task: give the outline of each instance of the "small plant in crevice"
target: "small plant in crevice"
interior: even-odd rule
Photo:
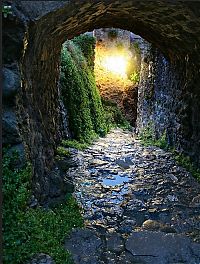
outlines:
[[[130,46],[130,49],[135,51],[137,55],[141,55],[141,51],[140,46],[138,42],[132,42]]]
[[[123,43],[121,42],[120,42],[116,44],[116,47],[119,52],[123,51],[124,49],[125,48]]]
[[[41,207],[34,209],[28,207],[28,202],[31,195],[31,183],[32,169],[30,164],[28,162],[23,168],[15,169],[12,165],[17,157],[15,154],[11,157],[6,154],[6,150],[3,149],[3,201],[3,238],[4,242],[3,253],[3,263],[8,264],[18,264],[25,263],[29,260],[36,254],[41,253],[45,253],[51,256],[54,260],[56,264],[64,263],[68,264],[72,264],[71,256],[63,247],[64,240],[69,234],[74,227],[83,227],[83,220],[80,213],[80,209],[74,198],[71,196],[66,197],[66,201],[54,208],[46,210]]]
[[[116,29],[110,29],[108,32],[108,38],[112,40],[116,39],[118,35],[118,33]]]
[[[71,155],[70,151],[62,146],[59,146],[56,151],[56,154],[60,156],[70,157]]]
[[[4,5],[2,9],[2,11],[4,18],[7,18],[9,14],[12,14],[12,8],[9,4],[9,7],[8,5]]]
[[[140,73],[138,72],[132,72],[134,73],[130,74],[130,77],[129,77],[131,81],[135,84],[139,83],[140,79]]]
[[[164,131],[162,135],[158,138],[156,137],[155,133],[155,129],[152,122],[149,122],[141,131],[139,134],[139,139],[140,139],[142,144],[146,146],[153,145],[159,147],[163,149],[168,149],[169,147],[167,140],[166,133],[166,131]]]

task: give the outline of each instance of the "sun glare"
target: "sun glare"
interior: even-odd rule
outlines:
[[[107,69],[106,70],[111,72],[115,74],[118,74],[124,77],[126,77],[127,65],[127,58],[126,60],[125,56],[119,55],[115,55],[111,56],[108,56],[104,58],[103,66]]]

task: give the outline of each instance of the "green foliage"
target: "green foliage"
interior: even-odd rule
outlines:
[[[200,181],[200,169],[195,166],[190,157],[183,154],[178,153],[178,152],[174,150],[171,152],[175,155],[175,159],[179,165],[185,168],[199,181]]]
[[[4,5],[2,9],[3,16],[6,18],[9,14],[12,14],[12,7],[10,6]]]
[[[66,147],[76,148],[77,149],[82,150],[88,147],[88,144],[86,143],[82,143],[76,140],[63,140],[62,143],[63,146]]]
[[[146,146],[153,145],[159,147],[163,149],[165,149],[169,146],[168,145],[166,137],[166,131],[163,133],[161,137],[157,139],[155,135],[155,131],[153,127],[152,123],[150,123],[140,132],[139,137],[140,141],[141,139],[142,144]]]
[[[30,189],[31,171],[31,167],[28,163],[23,169],[11,169],[16,156],[10,158],[4,152],[3,159],[3,196],[4,200],[3,205],[3,238],[4,242],[3,257],[3,263],[8,264],[19,264],[24,263],[35,254],[40,253],[45,253],[51,255],[55,261],[56,264],[64,263],[68,264],[72,263],[70,255],[63,247],[64,238],[67,236],[74,227],[79,227],[83,226],[83,220],[80,214],[80,210],[74,198],[70,197],[66,200],[66,202],[53,209],[46,210],[40,207],[33,209],[27,207],[27,202],[31,193]]]
[[[110,29],[108,32],[108,38],[113,39],[117,38],[118,34],[117,30],[115,29]]]
[[[112,128],[116,127],[120,127],[126,129],[130,129],[131,127],[129,123],[123,115],[121,111],[115,102],[114,102],[110,100],[106,100],[102,98],[102,102],[105,113],[105,119],[107,127],[107,131],[108,131]]]
[[[141,133],[140,132],[139,138],[141,141],[143,145],[148,146],[153,145],[159,147],[163,149],[166,149],[170,151],[174,154],[174,157],[178,164],[183,167],[187,169],[199,182],[200,180],[200,169],[195,166],[190,157],[183,154],[178,153],[175,149],[170,148],[167,142],[166,137],[166,131],[164,132],[162,136],[158,139],[155,138],[155,132],[151,123],[149,125],[145,127]]]
[[[92,71],[94,66],[95,51],[95,47],[96,41],[95,37],[86,35],[81,35],[77,37],[76,36],[73,40],[73,43],[80,48],[86,60],[89,67],[90,67]]]
[[[72,131],[73,138],[81,142],[89,142],[91,138],[95,138],[96,134],[101,134],[101,131],[105,131],[106,127],[104,119],[104,113],[98,89],[97,89],[94,76],[86,61],[80,48],[71,41],[67,41],[63,47],[61,59],[61,76],[60,80],[61,84],[61,93],[63,101],[65,106],[68,111],[69,119],[69,126],[71,133]],[[84,36],[84,39],[88,36]]]
[[[71,155],[70,151],[62,146],[59,146],[56,151],[59,156],[64,156],[69,157]]]
[[[133,72],[130,76],[130,80],[135,84],[139,82],[140,78],[140,73],[138,72]]]

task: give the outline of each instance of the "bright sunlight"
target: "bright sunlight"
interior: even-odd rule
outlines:
[[[122,55],[115,55],[111,56],[108,56],[104,58],[103,65],[106,69],[106,70],[111,72],[115,74],[118,74],[124,77],[126,76],[127,66],[127,59]]]

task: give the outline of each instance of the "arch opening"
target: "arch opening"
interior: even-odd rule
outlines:
[[[59,93],[57,87],[59,76],[59,65],[61,46],[64,41],[85,32],[98,28],[121,28],[139,34],[151,43],[155,44],[170,61],[168,67],[160,54],[156,58],[156,62],[163,65],[156,70],[161,72],[164,68],[168,73],[165,78],[171,88],[166,96],[170,105],[163,122],[157,118],[156,123],[158,128],[165,124],[169,138],[181,151],[187,152],[199,163],[199,118],[197,114],[199,107],[199,90],[196,84],[199,79],[199,25],[198,2],[196,8],[188,2],[179,2],[175,4],[170,1],[162,1],[157,3],[142,1],[138,2],[128,1],[112,1],[99,1],[92,3],[75,1],[67,3],[53,3],[47,8],[48,3],[32,2],[27,8],[26,1],[13,3],[13,9],[16,14],[19,9],[28,18],[25,22],[22,17],[18,18],[21,23],[27,23],[23,56],[20,58],[22,87],[18,101],[18,113],[24,124],[20,128],[22,137],[27,146],[28,152],[34,168],[33,185],[35,194],[41,202],[45,202],[50,193],[50,187],[53,183],[56,173],[56,168],[54,160],[55,149],[63,134],[60,114]],[[143,88],[148,86],[147,97],[151,96],[154,91],[152,83],[148,81],[142,84]],[[138,120],[138,125],[143,127],[149,117],[144,112]],[[16,60],[16,54],[13,54],[9,62]],[[157,77],[157,87],[161,87],[162,83]],[[139,100],[144,109],[149,107]],[[161,108],[168,109],[164,102]],[[149,60],[145,65],[149,68]],[[58,175],[57,181],[62,182]],[[145,92],[142,88],[140,95]]]

